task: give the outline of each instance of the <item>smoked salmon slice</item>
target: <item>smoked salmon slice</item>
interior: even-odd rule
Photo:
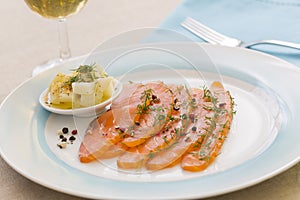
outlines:
[[[156,134],[162,129],[171,113],[174,98],[172,92],[169,87],[162,82],[150,82],[152,83],[147,83],[142,86],[137,88],[134,92],[130,98],[129,102],[136,110],[136,115],[130,127],[126,127],[126,133],[127,137],[121,142],[129,147],[133,147],[143,143],[149,138]]]
[[[99,158],[108,157],[112,155],[117,155],[117,151],[119,154],[125,148],[120,148],[121,145],[115,145],[125,136],[124,134],[125,130],[119,127],[120,125],[126,127],[131,125],[133,118],[135,114],[135,108],[130,107],[128,95],[132,94],[138,87],[141,87],[141,84],[123,84],[123,90],[119,96],[115,99],[111,107],[114,108],[109,110],[100,116],[90,124],[86,131],[85,135],[79,149],[79,157],[80,161],[85,163],[93,161]],[[113,116],[119,116],[116,118]]]
[[[149,83],[145,85],[141,84],[125,84],[121,93],[112,104],[111,109],[98,117],[98,119],[93,121],[88,128],[79,149],[79,157],[81,162],[90,162],[102,157],[107,157],[108,154],[114,152],[121,152],[124,148],[119,149],[116,145],[120,140],[125,138],[121,143],[130,146],[134,146],[133,143],[136,144],[143,142],[144,140],[141,136],[141,134],[137,134],[138,137],[130,135],[129,131],[135,130],[139,132],[147,131],[148,137],[155,131],[160,129],[163,124],[164,126],[165,119],[161,119],[161,122],[156,125],[149,122],[147,117],[143,116],[142,124],[135,128],[137,126],[134,122],[134,118],[138,111],[138,107],[142,102],[141,96],[145,90],[156,90],[155,94],[151,95],[162,93],[158,102],[153,105],[151,105],[153,110],[159,109],[158,106],[164,109],[158,111],[157,113],[167,115],[170,109],[169,107],[172,103],[172,94],[167,87],[161,82],[157,82],[153,83]],[[144,115],[158,117],[149,113],[145,113]],[[126,141],[126,136],[130,140]],[[150,117],[150,121],[154,118]],[[105,152],[109,150],[109,153]]]
[[[109,110],[91,123],[87,130],[79,149],[79,155],[80,161],[86,163],[86,162],[90,162],[97,159],[99,157],[112,145],[120,140],[120,135],[117,130],[116,131],[114,125],[113,120],[114,120],[111,109]]]
[[[183,157],[181,163],[181,167],[186,170],[197,171],[206,167],[216,158],[228,132],[231,123],[232,115],[232,107],[233,105],[231,97],[229,93],[225,91],[223,85],[218,82],[214,82],[209,89],[200,90],[195,88],[192,92],[197,104],[199,108],[195,110],[193,114],[195,119],[190,125],[187,132],[172,146],[166,150],[161,152],[149,160],[146,164],[147,169],[152,170],[157,170],[165,168]],[[194,163],[196,159],[199,164]],[[199,151],[195,150],[199,149]]]
[[[188,152],[183,158],[181,162],[181,166],[184,170],[193,171],[200,171],[206,169],[216,158],[220,152],[222,146],[227,135],[229,131],[233,116],[233,100],[230,95],[230,93],[225,91],[222,85],[218,83],[214,83],[211,87],[212,92],[206,96],[211,103],[212,104],[204,109],[210,109],[213,114],[212,116],[207,117],[209,127],[206,131],[205,136],[200,147],[196,150]],[[216,96],[219,97],[218,100],[214,97]]]
[[[140,94],[137,93],[136,90],[141,90],[140,88],[144,86],[141,84],[128,83],[123,85],[123,89],[119,96],[112,102],[111,108],[113,113],[114,119],[114,124],[120,128],[124,130],[126,129],[133,124],[134,118],[136,114],[139,101],[133,102],[134,100],[135,99],[140,97]]]
[[[187,124],[185,120],[180,119],[180,117],[186,115],[187,117],[192,109],[193,109],[190,103],[191,101],[191,97],[188,91],[188,89],[183,86],[178,86],[174,85],[169,87],[173,93],[175,98],[172,108],[172,113],[168,118],[163,128],[157,133],[153,136],[148,139],[142,144],[132,151],[128,151],[119,157],[117,161],[118,167],[125,169],[136,169],[144,166],[145,161],[156,153],[173,144],[176,140],[176,139],[180,134],[180,132],[184,131],[187,126]]]
[[[119,142],[119,143],[112,145],[104,152],[97,157],[97,159],[108,159],[116,157],[121,155],[127,151],[128,149],[128,147]]]
[[[189,115],[180,116],[183,119],[187,119],[188,123],[186,131],[180,133],[178,140],[172,145],[164,150],[161,151],[151,158],[146,162],[146,168],[150,170],[157,170],[165,168],[172,164],[180,159],[183,154],[194,144],[201,138],[201,131],[194,128],[195,127],[205,127],[205,116],[207,111],[200,109],[196,109],[200,105],[201,107],[203,100],[203,91],[199,89],[191,89],[192,97],[192,103],[194,108]]]

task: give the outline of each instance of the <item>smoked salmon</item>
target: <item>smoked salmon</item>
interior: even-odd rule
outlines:
[[[111,107],[114,117],[114,124],[120,128],[125,130],[128,127],[132,125],[137,111],[137,106],[139,103],[139,101],[134,102],[133,103],[131,99],[139,98],[140,94],[137,94],[135,91],[144,86],[141,84],[133,84],[127,83],[129,84],[123,84],[123,89],[121,93],[119,95],[112,103]]]
[[[116,152],[120,153],[125,148],[118,148],[121,146],[116,145],[119,141],[125,137],[125,129],[120,128],[119,125],[126,127],[131,125],[133,118],[135,114],[135,109],[130,107],[129,102],[128,93],[130,97],[131,95],[142,84],[124,84],[123,90],[119,96],[115,99],[111,109],[101,115],[91,123],[87,129],[84,137],[79,149],[79,157],[80,161],[84,163],[93,161],[99,158],[108,157],[108,155],[114,154],[117,155]],[[113,116],[119,116],[116,118]]]
[[[201,145],[198,149],[188,152],[183,158],[181,162],[181,167],[186,170],[191,171],[200,171],[206,169],[216,158],[220,152],[221,148],[228,133],[230,129],[230,125],[232,121],[234,111],[233,110],[233,100],[230,95],[230,93],[225,91],[222,85],[218,83],[214,83],[211,87],[212,92],[207,95],[208,100],[212,104],[208,107],[203,109],[209,109],[214,114],[207,117],[208,124],[209,126],[206,132]]]
[[[182,155],[193,145],[197,144],[198,140],[200,140],[203,129],[206,127],[205,121],[205,117],[208,111],[201,109],[193,109],[190,114],[186,116],[182,116],[182,119],[188,119],[188,126],[186,131],[181,133],[178,141],[171,146],[164,150],[158,153],[153,157],[149,159],[146,163],[146,168],[150,170],[157,170],[162,169],[167,167],[176,161],[181,158]],[[202,105],[203,101],[203,91],[199,89],[194,89],[190,92],[192,92],[192,100],[195,108]]]
[[[143,85],[135,90],[135,91],[130,98],[129,102],[131,106],[135,107],[136,112],[135,113],[137,117],[134,118],[133,122],[130,127],[125,127],[127,137],[121,142],[129,147],[133,147],[143,143],[144,142],[155,134],[160,131],[165,124],[167,120],[169,115],[171,114],[173,101],[174,99],[173,94],[169,87],[162,82],[151,82]]]
[[[157,133],[153,136],[148,139],[142,144],[137,147],[134,151],[128,151],[126,152],[118,158],[117,163],[120,168],[129,169],[136,169],[142,167],[146,161],[156,153],[173,144],[179,136],[181,132],[183,132],[187,126],[186,120],[179,119],[184,115],[189,116],[190,111],[193,109],[190,103],[191,99],[188,89],[183,86],[172,85],[168,88],[173,92],[175,99],[172,108],[172,113],[168,118],[163,128]]]
[[[187,88],[182,85],[168,85],[162,82],[150,82],[145,84],[137,83],[125,84],[121,93],[112,104],[110,109],[92,122],[87,130],[79,150],[79,157],[81,162],[89,162],[98,159],[116,158],[117,166],[123,169],[134,169],[145,168],[148,170],[158,170],[180,164],[183,170],[194,171],[200,171],[204,169],[212,163],[220,152],[221,148],[230,129],[234,112],[233,109],[234,104],[233,99],[220,82],[213,82],[209,89],[205,88]]]
[[[79,149],[79,157],[80,161],[86,163],[86,162],[90,162],[97,159],[100,156],[111,146],[118,141],[119,134],[114,129],[112,110],[109,110],[91,123],[87,130]]]

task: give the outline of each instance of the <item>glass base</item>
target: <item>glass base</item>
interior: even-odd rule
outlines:
[[[43,64],[37,66],[37,68],[36,66],[32,72],[32,76],[35,76],[40,73],[47,70],[52,68],[62,63],[63,61],[60,59],[52,59],[54,60],[50,60]]]

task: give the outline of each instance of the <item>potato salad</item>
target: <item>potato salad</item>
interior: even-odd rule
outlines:
[[[116,83],[114,78],[107,75],[103,68],[99,66],[95,65],[81,65],[69,75],[59,73],[55,76],[50,85],[48,90],[48,94],[46,100],[49,106],[65,109],[79,108],[92,106],[100,103],[108,99],[112,96]]]

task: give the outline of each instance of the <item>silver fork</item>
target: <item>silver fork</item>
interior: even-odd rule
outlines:
[[[300,50],[300,44],[293,43],[284,41],[274,40],[265,40],[257,41],[246,43],[240,40],[223,35],[202,24],[194,19],[190,17],[187,17],[181,24],[182,26],[194,34],[208,42],[212,44],[217,44],[226,46],[237,47],[245,47],[245,48],[261,44],[266,44],[277,45],[296,49]]]

